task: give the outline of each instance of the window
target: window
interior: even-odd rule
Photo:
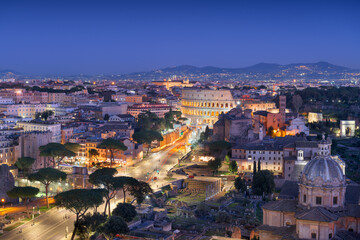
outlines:
[[[317,205],[321,205],[322,203],[322,198],[320,197],[316,197],[316,203]]]
[[[316,233],[311,233],[311,239],[316,239]]]
[[[337,197],[333,197],[333,205],[337,205],[338,204],[337,201],[338,203],[338,198]]]
[[[303,202],[306,203],[306,194],[304,194],[303,197]]]

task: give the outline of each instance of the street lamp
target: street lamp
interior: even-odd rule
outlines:
[[[5,202],[5,198],[3,198],[2,197],[1,202],[3,206],[4,209]]]

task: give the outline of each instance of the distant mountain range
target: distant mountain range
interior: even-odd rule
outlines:
[[[293,78],[316,79],[326,78],[329,79],[334,79],[343,78],[345,73],[360,72],[360,70],[357,70],[341,66],[334,65],[327,62],[318,62],[316,63],[297,63],[284,65],[268,63],[263,63],[241,68],[224,68],[209,66],[203,67],[199,67],[188,65],[183,65],[145,72],[140,72],[124,75],[124,77],[135,79],[158,79],[175,75],[199,78],[205,78],[204,74],[208,79],[210,75],[214,80],[235,79],[255,79],[286,79]]]
[[[318,62],[316,63],[297,63],[284,65],[269,63],[261,63],[246,67],[238,68],[225,68],[209,66],[199,67],[188,65],[183,65],[155,70],[111,76],[101,75],[101,78],[126,79],[137,79],[150,80],[159,79],[176,75],[181,76],[196,77],[198,78],[204,75],[217,76],[217,79],[227,79],[227,75],[241,79],[247,78],[256,79],[266,79],[270,78],[275,79],[282,79],[299,77],[310,78],[342,78],[345,73],[360,72],[360,70],[345,67],[331,64],[327,62]],[[23,74],[10,70],[2,70],[0,73],[0,77],[16,75],[20,76]],[[90,78],[95,77],[88,75],[77,75],[73,76],[66,76],[66,78]]]
[[[152,72],[175,73],[200,74],[199,73],[209,74],[220,73],[230,73],[239,74],[243,73],[248,74],[261,73],[263,74],[280,72],[286,70],[290,71],[293,70],[298,70],[320,72],[338,72],[351,71],[352,69],[346,67],[334,65],[327,62],[319,62],[315,63],[298,63],[283,65],[279,64],[265,63],[261,63],[246,67],[240,68],[225,68],[215,67],[211,66],[199,67],[188,65],[184,65],[166,68],[152,71]],[[138,73],[132,73],[135,74],[140,74]]]

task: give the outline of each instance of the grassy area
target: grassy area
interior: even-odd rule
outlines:
[[[226,235],[226,231],[223,229],[219,229],[213,230],[215,229],[209,229],[209,231],[208,229],[204,235],[207,236],[218,236],[225,237]]]
[[[43,206],[39,207],[39,209],[41,213],[44,212],[45,212],[55,207],[57,207],[53,204],[49,206],[49,208],[46,207],[48,206]]]
[[[31,221],[32,219],[32,215],[31,217],[25,218],[21,221],[26,221],[24,222],[28,221]],[[41,214],[35,214],[34,217],[35,218]]]
[[[29,217],[28,217],[16,222],[9,226],[3,229],[5,231],[10,231],[22,225],[27,222],[32,220],[32,216],[31,216]],[[40,212],[43,213],[55,207],[55,205],[50,205],[50,206],[48,209],[47,206],[45,206],[39,207]],[[41,214],[34,214],[34,218],[38,217]],[[37,208],[36,211],[37,213]]]
[[[207,224],[207,221],[196,218],[191,218],[177,217],[173,217],[172,219],[172,223],[175,229],[189,229],[194,227],[195,225],[195,229],[202,230],[202,226],[201,225]],[[170,215],[169,217],[171,218]]]
[[[238,204],[240,203],[230,203],[232,204],[228,205],[228,208],[233,209],[231,208],[235,208],[240,205]]]
[[[26,222],[19,221],[21,222],[17,222],[13,224],[12,225],[7,227],[2,230],[6,231],[10,231],[24,224]]]

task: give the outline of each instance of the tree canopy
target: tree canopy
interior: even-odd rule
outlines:
[[[236,161],[234,160],[230,162],[229,167],[229,171],[234,174],[236,174],[238,171],[238,165]]]
[[[208,167],[212,170],[213,170],[214,175],[216,171],[221,167],[222,163],[220,158],[216,158],[213,160],[208,161]]]
[[[25,187],[15,187],[6,193],[11,198],[21,198],[25,204],[26,208],[27,215],[29,216],[28,207],[28,200],[34,197],[39,193],[39,189],[34,187],[27,186]]]
[[[235,180],[234,185],[236,189],[240,192],[244,192],[246,189],[246,184],[245,180],[240,177],[237,177]]]
[[[122,217],[118,216],[111,216],[106,223],[102,226],[100,231],[105,235],[107,239],[114,239],[114,237],[118,234],[124,234],[129,232],[129,229],[125,221]]]
[[[124,144],[124,143],[120,141],[113,138],[107,138],[102,141],[98,147],[100,148],[107,149],[110,153],[110,166],[111,168],[115,159],[114,158],[114,156],[115,152],[120,151],[125,151],[128,149]]]
[[[98,169],[89,176],[89,182],[97,186],[103,185],[105,191],[104,195],[106,200],[105,201],[105,205],[104,214],[105,214],[107,210],[107,208],[110,216],[110,200],[114,198],[118,190],[122,188],[122,186],[120,182],[115,180],[114,176],[117,172],[118,171],[114,168],[101,168],[103,169]]]
[[[64,147],[69,150],[75,153],[79,151],[81,147],[82,146],[78,143],[74,143],[68,142],[64,144]]]
[[[74,189],[68,191],[62,192],[58,194],[54,197],[56,205],[67,209],[72,212],[76,215],[76,219],[74,225],[74,230],[71,239],[72,240],[74,239],[76,234],[79,223],[79,219],[85,216],[88,210],[92,208],[96,208],[103,203],[103,195],[98,190],[78,189]]]
[[[94,214],[87,213],[86,215],[79,219],[78,225],[78,229],[76,234],[81,238],[79,239],[89,239],[90,232],[91,233],[97,231],[101,225],[105,223],[107,220],[107,215],[101,214],[97,212],[92,213]]]
[[[67,178],[67,174],[59,170],[52,168],[42,168],[37,172],[29,175],[28,178],[31,181],[38,181],[45,185],[46,198],[47,206],[49,209],[48,193],[48,189],[50,184],[57,181],[61,180],[65,180]]]
[[[148,155],[152,142],[155,141],[162,141],[163,139],[163,138],[160,132],[152,130],[142,130],[144,131],[140,131],[133,134],[133,139],[137,142],[141,144],[143,144],[145,143],[149,145],[147,152]]]
[[[215,141],[211,142],[208,144],[211,151],[219,153],[219,152],[226,151],[230,149],[232,145],[229,142],[220,140],[221,141]]]
[[[153,192],[149,184],[143,181],[139,181],[139,182],[129,185],[129,190],[131,195],[134,196],[137,202],[137,204],[141,204],[145,199],[145,197],[149,194]]]
[[[77,155],[72,151],[68,150],[63,144],[57,143],[49,143],[43,146],[40,146],[39,151],[40,149],[40,156],[50,157],[53,158],[54,166],[58,166],[60,164],[64,157],[73,157]]]
[[[28,172],[28,171],[34,163],[35,161],[35,159],[30,157],[21,157],[20,159],[19,157],[15,164],[17,167],[23,171],[24,171],[24,173]]]
[[[119,216],[123,218],[126,222],[130,222],[134,219],[137,214],[135,206],[132,205],[127,203],[118,203],[115,209],[112,211],[112,215]]]
[[[275,185],[273,173],[268,170],[261,170],[257,172],[256,173],[253,177],[253,184],[252,189],[254,194],[257,195],[269,194],[273,193],[275,189]]]

